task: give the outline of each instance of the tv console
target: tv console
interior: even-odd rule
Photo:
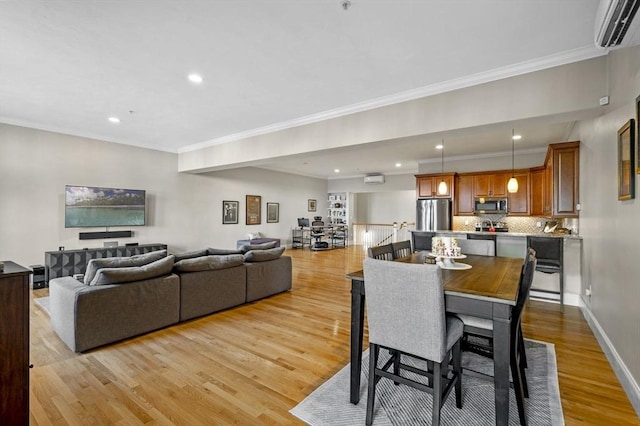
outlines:
[[[46,282],[52,279],[64,276],[72,276],[76,274],[84,274],[89,260],[96,258],[117,257],[126,257],[134,255],[147,253],[153,251],[168,249],[166,244],[155,243],[153,244],[143,244],[135,246],[125,246],[94,248],[73,250],[51,251],[45,252],[45,268]]]

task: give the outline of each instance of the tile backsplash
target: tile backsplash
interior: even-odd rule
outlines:
[[[510,232],[531,234],[542,233],[546,222],[554,220],[546,217],[522,217],[495,215],[485,215],[481,216],[453,216],[453,231],[475,231],[475,227],[476,223],[487,220],[504,223],[508,227]],[[559,227],[563,227],[571,230],[571,233],[575,235],[579,234],[579,219],[556,219],[559,223]]]

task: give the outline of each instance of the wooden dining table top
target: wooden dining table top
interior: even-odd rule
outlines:
[[[515,305],[523,259],[491,256],[467,255],[461,262],[472,266],[471,269],[458,270],[442,269],[443,282],[445,294],[452,294],[473,298],[495,300],[506,304]],[[416,263],[423,263],[424,254],[415,253],[410,256],[396,260],[401,262]],[[360,270],[346,275],[348,279],[364,280],[364,271]]]

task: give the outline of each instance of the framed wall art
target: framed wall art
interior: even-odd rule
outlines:
[[[222,201],[222,224],[238,224],[238,217],[239,201]]]
[[[636,173],[640,175],[640,94],[636,99],[636,123],[637,127],[635,137],[636,135],[636,144],[637,142],[636,151]]]
[[[266,205],[267,211],[266,217],[267,216],[266,222],[269,223],[278,223],[279,221],[279,203],[269,202],[268,201]]]
[[[317,208],[317,201],[314,199],[309,199],[308,202],[308,211],[311,212],[315,212]]]
[[[635,173],[634,168],[635,155],[634,151],[635,145],[635,120],[631,119],[618,130],[618,200],[627,200],[635,198]]]
[[[246,195],[246,225],[256,225],[261,223],[261,196],[253,195]]]

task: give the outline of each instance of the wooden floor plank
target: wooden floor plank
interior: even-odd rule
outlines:
[[[82,424],[148,424],[161,425],[182,424],[297,425],[302,423],[289,414],[289,410],[349,362],[350,312],[350,282],[344,278],[345,273],[360,269],[365,252],[361,246],[316,252],[306,249],[286,250],[293,259],[293,290],[285,293],[80,354],[72,353],[52,330],[47,314],[32,302],[31,311],[31,360],[34,365],[31,375],[31,425]],[[525,337],[554,343],[557,356],[561,399],[567,425],[640,425],[640,422],[579,309],[567,306],[562,313],[556,304],[530,301],[522,318]],[[48,296],[48,289],[33,290],[32,298]]]

